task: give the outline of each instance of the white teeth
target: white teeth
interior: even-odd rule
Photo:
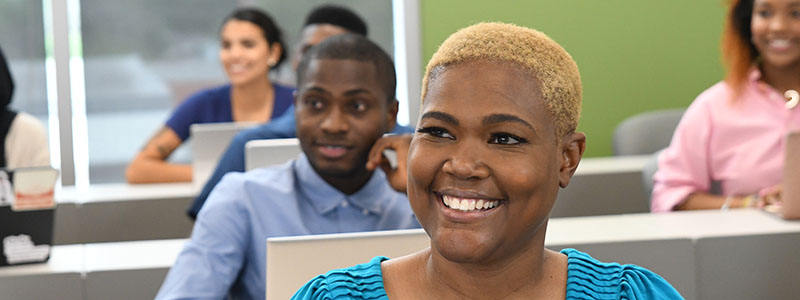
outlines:
[[[471,199],[461,199],[450,196],[443,195],[442,198],[443,203],[449,208],[464,211],[470,211],[486,209],[493,208],[499,205],[499,201],[492,201],[480,199],[479,200]]]
[[[770,47],[781,48],[785,48],[790,46],[790,41],[786,39],[774,39],[769,42]]]
[[[238,65],[232,65],[230,66],[230,70],[233,72],[239,72],[245,70],[245,66],[244,65],[240,65],[236,64]]]

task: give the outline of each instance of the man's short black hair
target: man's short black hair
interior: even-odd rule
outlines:
[[[302,58],[297,69],[297,88],[302,87],[302,81],[305,80],[305,73],[311,61],[317,59],[352,60],[368,62],[375,66],[376,74],[385,91],[389,101],[395,100],[396,84],[396,76],[394,64],[392,60],[386,52],[377,45],[365,37],[360,35],[348,33],[331,37],[312,47]]]
[[[331,37],[313,47],[305,54],[297,67],[297,87],[302,87],[302,81],[305,80],[305,72],[312,60],[317,59],[347,59],[359,61],[368,62],[375,66],[375,72],[383,86],[389,101],[394,100],[395,92],[397,85],[397,75],[394,70],[394,64],[391,57],[377,45],[365,37],[356,34],[348,33]]]
[[[366,36],[368,32],[367,30],[367,26],[363,19],[351,10],[344,7],[333,5],[322,5],[311,11],[304,22],[303,27],[316,24],[328,24],[341,27],[351,32]]]

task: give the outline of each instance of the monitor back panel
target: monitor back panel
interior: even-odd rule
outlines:
[[[267,167],[273,165],[278,165],[290,160],[295,159],[302,153],[298,139],[293,138],[287,139],[253,140],[246,143],[245,150],[245,170],[248,171],[257,168]]]
[[[194,124],[190,126],[191,135],[190,135],[192,155],[193,179],[194,185],[199,187],[203,186],[213,172],[219,160],[237,133],[244,129],[254,126],[254,123],[209,123],[205,124]]]
[[[0,206],[0,266],[28,263],[36,263],[46,261],[49,257],[50,249],[53,239],[54,209],[33,210],[25,211],[13,211],[10,206]]]
[[[348,267],[367,262],[376,256],[383,256],[394,258],[417,252],[430,246],[430,241],[423,229],[400,230],[367,232],[272,238],[267,240],[267,299],[289,299],[304,284],[317,275],[325,273],[329,270]]]
[[[800,132],[790,132],[787,137],[786,142],[785,158],[784,162],[782,192],[782,216],[786,219],[800,219]]]

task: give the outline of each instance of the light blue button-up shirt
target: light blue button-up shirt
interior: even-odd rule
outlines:
[[[376,170],[365,186],[354,194],[346,195],[328,184],[314,171],[305,155],[301,155],[298,159],[280,166],[254,170],[246,173],[229,173],[214,189],[199,214],[192,235],[169,272],[158,294],[156,299],[223,299],[229,294],[236,299],[266,299],[266,238],[271,237],[415,228],[421,227],[412,212],[406,196],[393,190],[389,185],[382,171]]]

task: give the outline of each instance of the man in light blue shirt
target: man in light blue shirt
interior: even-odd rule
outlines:
[[[296,138],[294,114],[285,113],[272,121],[240,132],[231,142],[219,161],[214,171],[195,200],[188,209],[187,213],[192,219],[196,219],[197,215],[213,189],[227,172],[245,172],[244,158],[245,146],[248,141],[262,139]],[[326,4],[315,8],[310,12],[304,23],[298,43],[295,47],[292,66],[296,68],[303,54],[314,45],[332,36],[345,33],[353,33],[366,36],[368,29],[366,23],[354,12],[346,8],[334,5]],[[412,133],[410,128],[396,124],[392,133]],[[294,111],[293,105],[287,111]]]
[[[295,98],[295,113],[297,135],[304,153],[298,159],[279,166],[226,175],[212,192],[199,214],[190,239],[170,271],[156,299],[221,299],[229,295],[237,299],[265,299],[266,238],[285,236],[362,231],[419,228],[405,195],[391,188],[382,170],[369,171],[365,167],[370,148],[383,133],[391,131],[395,123],[398,105],[395,99],[396,76],[391,58],[378,46],[359,35],[347,34],[333,37],[314,47],[304,56],[298,68],[298,89]]]

